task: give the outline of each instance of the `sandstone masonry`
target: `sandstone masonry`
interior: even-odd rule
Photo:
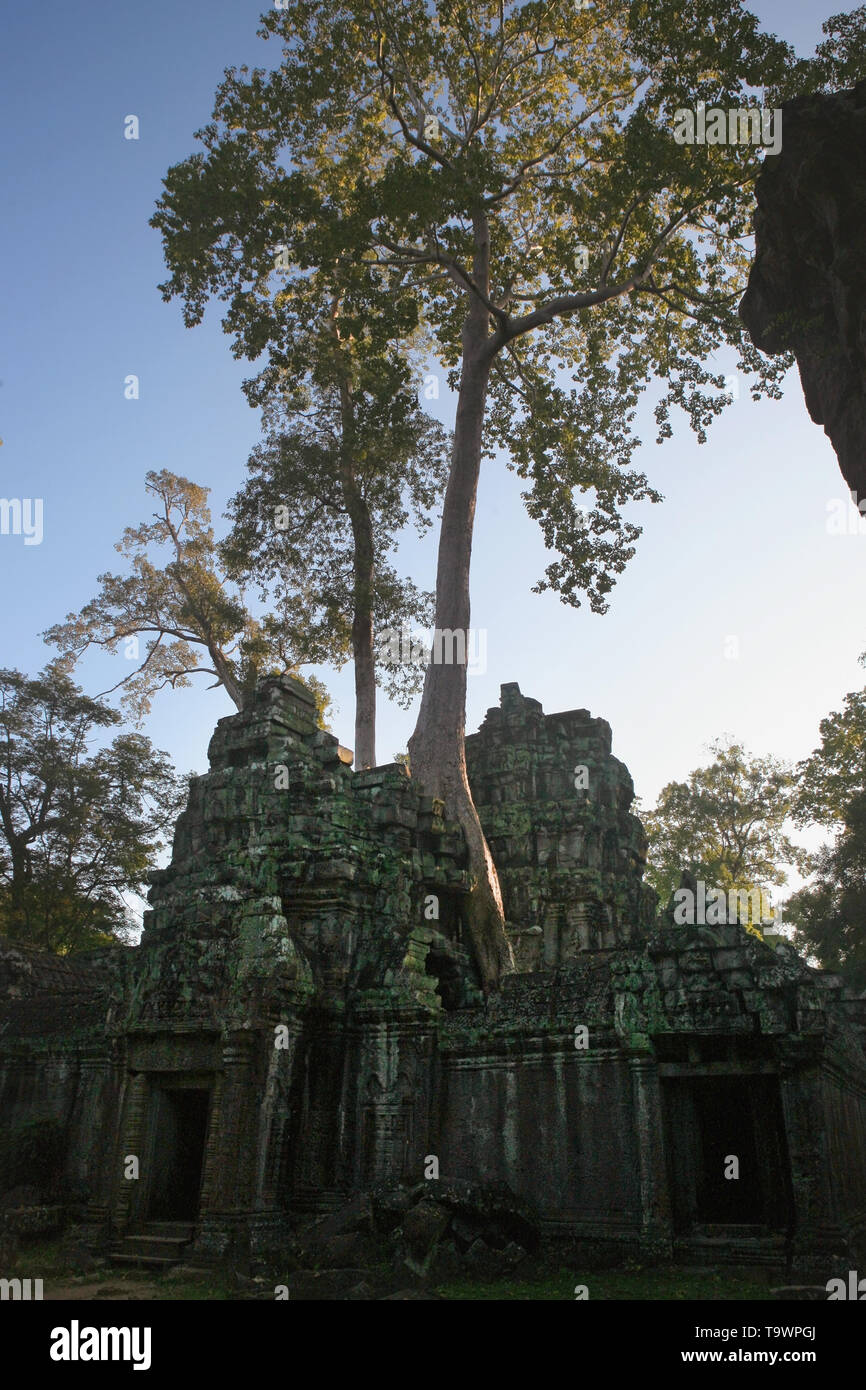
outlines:
[[[659,926],[654,896],[642,882],[645,844],[628,771],[611,753],[610,728],[584,710],[549,715],[511,684],[466,747],[471,785],[500,876],[518,969],[497,997],[483,1001],[465,926],[468,879],[463,836],[399,765],[352,773],[333,736],[318,730],[305,687],[285,676],[263,681],[247,711],[221,720],[210,745],[210,772],[194,780],[167,868],[155,874],[140,947],[61,962],[4,944],[0,957],[0,1107],[11,1138],[46,1124],[62,1136],[62,1161],[51,1193],[83,1222],[92,1241],[152,1250],[185,1236],[197,1261],[278,1262],[296,1222],[383,1182],[423,1180],[433,1155],[443,1182],[503,1183],[535,1208],[549,1234],[572,1243],[580,1257],[726,1259],[829,1278],[866,1259],[866,1069],[863,1002],[849,997],[836,977],[811,969],[786,944],[773,948],[741,929]],[[725,1180],[725,1159],[737,1154],[741,1177]]]

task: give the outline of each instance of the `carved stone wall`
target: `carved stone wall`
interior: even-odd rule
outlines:
[[[610,726],[582,710],[549,715],[511,684],[467,745],[470,779],[500,875],[519,968],[497,996],[483,1002],[463,922],[468,882],[463,837],[400,766],[352,773],[332,736],[317,729],[311,701],[298,682],[283,678],[263,682],[250,709],[221,721],[210,746],[211,770],[193,783],[168,868],[155,875],[140,948],[69,964],[0,949],[0,1107],[13,1126],[46,1114],[66,1127],[69,1200],[112,1238],[147,1220],[151,1195],[166,1186],[158,1151],[166,1095],[205,1094],[208,1118],[195,1225],[196,1259],[279,1260],[294,1221],[372,1183],[423,1178],[426,1158],[436,1156],[442,1180],[504,1181],[588,1255],[706,1259],[701,1225],[714,1213],[712,1138],[701,1116],[718,1101],[740,1139],[753,1188],[743,1211],[764,1224],[743,1259],[832,1275],[863,1257],[866,1201],[866,1012],[836,978],[811,969],[786,945],[775,949],[739,928],[654,928],[654,897],[642,883],[645,843],[627,770],[611,753]],[[123,1173],[130,1152],[141,1162],[136,1186]]]
[[[545,716],[539,701],[523,696],[516,684],[503,685],[500,706],[489,710],[479,732],[466,739],[469,780],[502,885],[509,930],[519,970],[550,969],[575,959],[581,951],[613,946],[640,936],[653,924],[656,896],[642,881],[647,839],[639,819],[630,812],[635,790],[627,768],[611,754],[611,726],[581,709]]]

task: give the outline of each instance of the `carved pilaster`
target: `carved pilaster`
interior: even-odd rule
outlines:
[[[129,1155],[135,1155],[139,1160],[139,1168],[141,1173],[145,1135],[145,1116],[148,1094],[148,1083],[145,1073],[136,1073],[129,1078],[126,1093],[119,1151],[115,1154],[116,1174],[115,1182],[114,1223],[118,1230],[123,1231],[129,1223],[137,1192],[136,1180],[124,1177],[125,1158]]]
[[[644,1253],[656,1257],[670,1257],[672,1250],[672,1225],[665,1156],[660,1085],[657,1064],[653,1056],[640,1055],[629,1058],[637,1139],[642,1213],[641,1230],[641,1246]]]

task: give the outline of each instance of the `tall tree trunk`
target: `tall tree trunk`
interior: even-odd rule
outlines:
[[[28,878],[28,853],[25,845],[20,836],[7,834],[7,841],[9,845],[12,874],[10,889],[10,920],[8,934],[11,938],[23,938],[27,937],[27,912],[25,898],[25,891]]]
[[[340,384],[342,451],[341,486],[352,529],[353,543],[353,604],[352,643],[355,685],[355,727],[354,764],[357,769],[374,767],[376,763],[375,744],[376,696],[373,627],[374,548],[372,523],[368,506],[355,477],[354,464],[354,415],[350,382],[344,377]]]
[[[244,707],[244,693],[241,685],[236,677],[231,664],[222,651],[216,644],[208,641],[208,651],[214,664],[214,669],[221,683],[238,710],[242,711]]]
[[[468,925],[485,992],[497,988],[502,975],[515,967],[506,933],[499,880],[468,785],[464,738],[470,614],[469,578],[473,529],[481,455],[484,414],[491,361],[488,345],[488,313],[479,296],[467,291],[467,312],[462,332],[463,355],[450,475],[445,496],[438,554],[434,654],[427,669],[417,725],[408,745],[411,770],[428,794],[444,800],[447,812],[464,828],[474,883],[469,902]],[[488,295],[489,236],[486,218],[475,219],[474,281]],[[450,659],[454,643],[442,633],[463,634],[463,661]]]

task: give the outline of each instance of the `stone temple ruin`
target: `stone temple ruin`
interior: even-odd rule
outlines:
[[[483,1001],[464,924],[467,872],[462,835],[398,764],[353,773],[333,736],[318,729],[308,691],[288,676],[262,681],[248,710],[221,720],[210,745],[210,772],[193,780],[168,867],[155,873],[140,946],[59,960],[4,942],[0,957],[0,1105],[7,1142],[49,1123],[60,1137],[58,1191],[94,1245],[132,1252],[181,1245],[195,1261],[277,1262],[295,1224],[381,1182],[423,1181],[436,1157],[440,1182],[502,1183],[537,1212],[543,1231],[585,1259],[712,1259],[827,1279],[866,1260],[866,1002],[849,997],[837,977],[811,968],[786,944],[769,945],[739,927],[659,926],[654,895],[641,881],[646,847],[628,771],[611,753],[611,728],[582,709],[550,715],[510,684],[466,747],[471,786],[500,876],[517,967],[498,995]],[[724,1178],[729,1155],[739,1159],[739,1180]]]

